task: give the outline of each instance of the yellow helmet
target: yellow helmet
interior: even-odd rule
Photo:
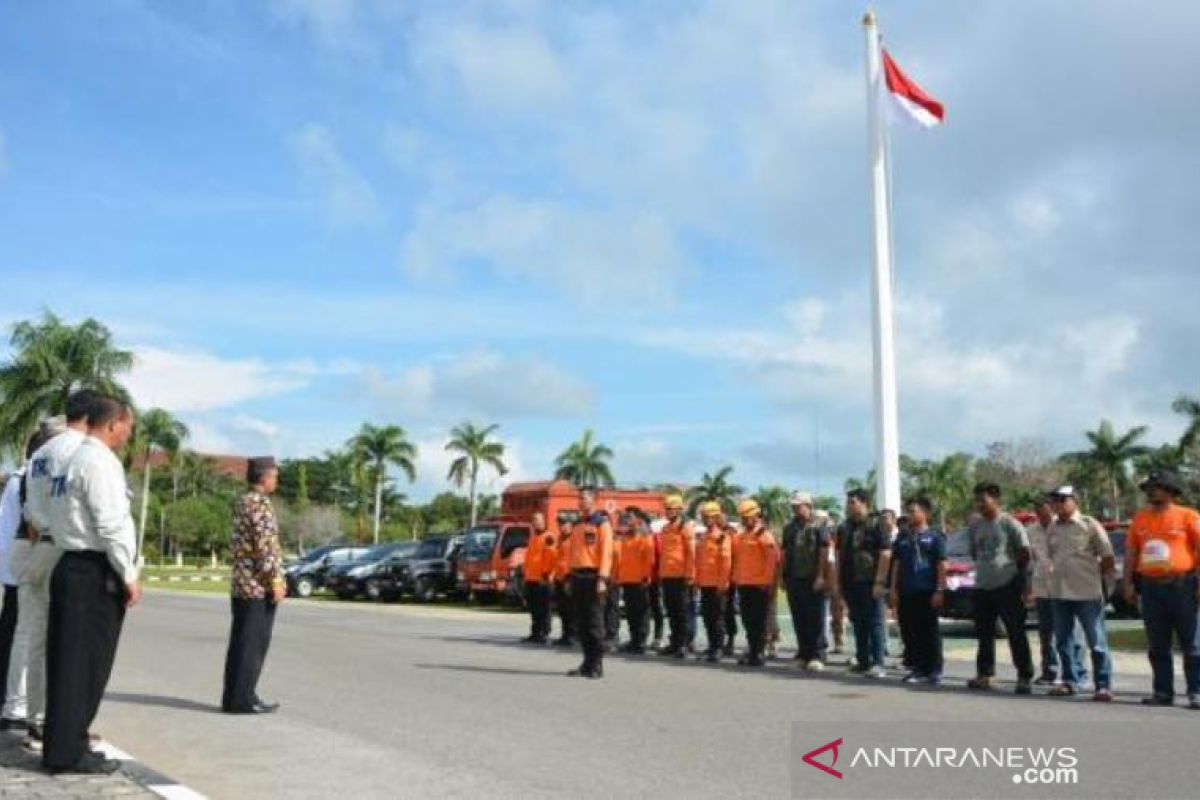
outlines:
[[[711,517],[720,515],[722,511],[720,504],[714,501],[707,501],[700,505],[699,511],[702,517]]]
[[[755,516],[759,514],[761,510],[759,505],[754,499],[746,499],[741,502],[738,507],[738,514],[743,517]]]
[[[684,507],[684,500],[682,496],[675,494],[669,495],[665,498],[665,508],[668,510],[682,510]]]

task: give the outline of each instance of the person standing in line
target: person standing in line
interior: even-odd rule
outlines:
[[[813,515],[813,500],[809,493],[797,491],[790,497],[794,518],[784,527],[782,550],[782,577],[797,642],[796,660],[801,667],[814,672],[823,671],[828,647],[825,630],[828,613],[828,593],[833,580],[833,563],[830,557],[833,535],[828,525],[818,522]]]
[[[837,557],[839,550],[837,527],[832,521],[828,511],[823,509],[816,509],[813,517],[821,523],[830,527],[832,539],[829,554],[832,579],[829,589],[828,604],[829,608],[827,641],[832,637],[832,653],[840,655],[844,652],[844,633],[846,610],[838,582],[839,567]]]
[[[655,550],[654,570],[648,592],[649,605],[653,626],[652,640],[650,647],[652,651],[658,652],[662,649],[665,626],[665,611],[662,592],[661,577],[659,573],[662,547],[661,536],[661,529],[656,531],[651,528],[651,534]]]
[[[131,407],[108,397],[96,399],[88,415],[89,436],[71,458],[65,475],[52,478],[52,505],[65,504],[63,528],[54,527],[55,544],[64,552],[52,575],[47,647],[47,702],[42,763],[51,773],[111,774],[120,764],[88,749],[88,729],[96,716],[110,676],[126,610],[140,601],[142,591],[138,581],[136,539],[124,469],[116,454],[127,442],[135,421]]]
[[[580,666],[569,672],[570,677],[603,678],[604,634],[603,610],[611,575],[613,547],[613,530],[607,515],[595,509],[595,497],[593,491],[585,490],[581,494],[581,506],[582,518],[573,531],[570,546],[570,592],[576,613],[576,621],[583,652],[583,660]]]
[[[1032,562],[1031,569],[1031,589],[1033,594],[1037,619],[1040,650],[1040,675],[1033,683],[1039,685],[1053,685],[1058,682],[1059,666],[1051,592],[1053,565],[1047,545],[1047,533],[1055,518],[1053,499],[1049,494],[1039,498],[1035,508],[1035,520],[1025,528],[1029,539]]]
[[[701,505],[700,512],[705,531],[696,546],[696,582],[700,592],[701,610],[707,637],[707,649],[703,657],[710,663],[718,663],[725,646],[725,605],[731,580],[732,564],[732,548],[735,531],[727,525],[719,503],[709,501]]]
[[[885,604],[892,540],[896,527],[895,514],[889,510],[882,511],[877,522],[870,520],[868,493],[862,489],[854,489],[847,493],[846,505],[847,517],[838,530],[840,576],[839,585],[848,608],[855,640],[855,659],[849,668],[850,672],[878,679],[886,677],[885,660],[886,645]]]
[[[624,602],[629,635],[629,641],[620,648],[621,652],[638,655],[646,653],[646,643],[649,632],[649,588],[654,568],[655,550],[653,538],[649,529],[648,518],[639,508],[630,508],[625,511],[629,518],[629,533],[620,546],[620,556],[614,570],[614,576]]]
[[[1127,535],[1123,582],[1125,602],[1135,606],[1140,595],[1142,617],[1147,639],[1148,655],[1153,673],[1151,696],[1141,699],[1144,705],[1173,706],[1175,697],[1172,639],[1177,636],[1180,645],[1189,709],[1200,710],[1200,513],[1179,503],[1185,488],[1178,477],[1166,471],[1152,471],[1140,485],[1148,504],[1134,516]]]
[[[521,641],[536,644],[546,644],[550,631],[550,577],[553,568],[554,550],[554,536],[548,531],[544,514],[536,512],[531,519],[532,534],[525,554],[524,569],[524,582],[526,602],[531,618],[530,635]]]
[[[902,526],[893,546],[893,563],[890,604],[896,610],[905,650],[911,669],[903,680],[910,684],[921,683],[936,686],[941,684],[944,663],[943,646],[939,623],[939,611],[943,607],[946,582],[945,536],[928,525],[933,506],[927,497],[918,497],[908,502],[907,524]]]
[[[748,642],[748,651],[738,662],[742,666],[761,667],[765,665],[764,659],[767,631],[767,617],[770,606],[770,595],[774,593],[779,581],[779,549],[774,536],[762,520],[760,507],[753,499],[746,499],[739,504],[738,511],[743,528],[734,541],[732,555],[732,581],[738,586],[742,617]]]
[[[693,524],[683,517],[684,502],[680,495],[670,495],[665,500],[667,522],[661,533],[661,554],[659,564],[659,571],[667,617],[670,628],[668,645],[660,655],[679,658],[685,657],[689,638],[689,597],[694,577],[694,557],[695,537]]]
[[[977,516],[968,526],[969,549],[976,568],[976,582],[972,597],[976,638],[978,642],[976,663],[977,675],[968,682],[968,688],[982,690],[991,689],[995,668],[996,619],[1003,623],[1007,635],[1011,656],[1017,672],[1016,694],[1029,696],[1034,672],[1030,647],[1025,629],[1027,603],[1033,600],[1028,579],[1031,557],[1028,537],[1021,523],[1003,511],[1001,504],[1002,490],[996,483],[982,482],[974,488]]]
[[[604,647],[606,653],[614,653],[619,644],[620,622],[620,601],[621,593],[617,589],[617,584],[613,582],[612,591],[606,592],[603,605],[604,625]],[[632,515],[623,512],[614,523],[613,550],[611,573],[614,577],[614,582],[618,571],[624,543],[631,536]],[[613,519],[606,513],[611,525]]]
[[[1047,534],[1048,552],[1053,564],[1052,592],[1055,633],[1062,669],[1062,682],[1051,690],[1050,695],[1061,697],[1074,695],[1084,681],[1080,648],[1075,632],[1076,625],[1081,625],[1090,654],[1094,676],[1094,701],[1111,702],[1113,698],[1111,687],[1112,665],[1105,629],[1106,583],[1111,586],[1115,570],[1115,555],[1107,533],[1097,520],[1080,512],[1073,486],[1067,485],[1058,488],[1053,494],[1057,515]]]
[[[560,620],[560,637],[553,643],[557,646],[571,647],[575,645],[576,617],[571,595],[568,588],[570,575],[569,561],[570,557],[570,548],[575,521],[574,514],[562,512],[557,517],[559,532],[555,554],[554,583],[554,601]]]
[[[228,714],[264,714],[276,712],[280,705],[262,700],[257,693],[257,687],[270,645],[278,606],[287,596],[276,517],[271,497],[277,488],[278,468],[274,458],[268,456],[249,459],[246,478],[250,488],[236,504],[233,515],[231,625],[225,664],[221,710]]]

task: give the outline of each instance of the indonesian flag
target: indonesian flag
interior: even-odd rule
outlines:
[[[893,114],[925,128],[936,126],[943,122],[945,114],[943,105],[929,95],[902,71],[887,51],[883,49],[882,56],[887,94]]]

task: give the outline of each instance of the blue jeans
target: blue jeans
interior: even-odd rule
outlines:
[[[1174,676],[1172,650],[1173,637],[1177,636],[1183,653],[1183,664],[1188,695],[1200,694],[1200,606],[1196,598],[1197,580],[1193,575],[1172,581],[1154,582],[1144,579],[1140,581],[1141,609],[1148,642],[1148,653],[1153,672],[1153,691],[1156,696],[1174,697]]]
[[[844,586],[843,593],[853,627],[856,649],[856,660],[859,666],[864,668],[884,666],[885,654],[884,600],[872,597],[873,583],[869,581],[861,581]]]
[[[1081,657],[1081,649],[1075,635],[1076,621],[1082,628],[1087,646],[1090,652],[1096,690],[1111,688],[1112,661],[1107,642],[1104,619],[1105,600],[1098,598],[1093,600],[1076,600],[1056,599],[1052,601],[1056,643],[1062,670],[1063,683],[1072,687],[1078,687],[1086,677]]]

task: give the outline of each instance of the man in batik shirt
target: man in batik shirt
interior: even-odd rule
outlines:
[[[270,496],[277,487],[278,469],[273,457],[249,459],[247,473],[250,490],[239,499],[234,510],[232,549],[232,623],[225,667],[222,711],[234,714],[264,714],[277,710],[278,704],[265,702],[257,695],[256,688],[270,644],[276,609],[286,594],[277,524]]]

